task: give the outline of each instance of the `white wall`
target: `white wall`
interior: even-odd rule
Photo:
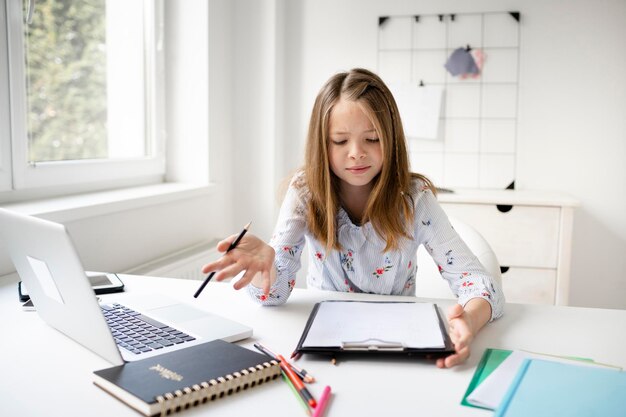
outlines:
[[[576,211],[573,237],[571,302],[576,305],[626,308],[626,276],[622,273],[626,268],[626,63],[626,4],[623,0],[603,1],[569,1],[565,10],[559,1],[535,2],[528,6],[528,15],[524,29],[522,67],[523,82],[519,148],[518,152],[519,186],[530,189],[550,189],[568,192],[581,201],[581,207]]]
[[[270,0],[261,2],[253,0],[238,0],[234,2],[233,17],[234,42],[232,47],[234,52],[233,73],[234,84],[232,90],[234,102],[233,135],[232,134],[233,165],[229,168],[234,180],[234,203],[232,207],[235,221],[240,223],[239,229],[249,221],[253,221],[252,232],[268,240],[271,232],[270,222],[265,219],[273,219],[275,204],[268,196],[275,194],[275,153],[279,143],[276,133],[276,106],[277,96],[276,87],[277,55],[276,44],[277,16],[276,1]]]
[[[289,0],[234,0],[233,5],[232,27],[234,32],[233,53],[233,133],[232,137],[233,163],[231,170],[234,182],[233,213],[235,224],[244,224],[252,220],[252,232],[265,239],[270,239],[282,194],[289,176],[302,162],[302,133],[299,121],[300,100],[300,65],[302,56],[300,2]]]
[[[559,0],[505,1],[493,0],[465,1],[385,0],[304,0],[288,9],[288,16],[299,24],[290,26],[289,39],[299,39],[300,47],[289,48],[286,70],[301,86],[285,99],[298,108],[285,123],[285,136],[303,141],[308,117],[315,96],[322,83],[335,72],[358,66],[376,69],[377,16],[396,15],[501,11],[518,11],[522,12],[521,31],[521,61],[519,133],[517,156],[517,188],[554,190],[570,193],[582,202],[576,212],[574,225],[571,300],[574,305],[626,308],[626,277],[621,273],[626,267],[626,117],[626,3],[622,0],[572,0],[565,2]],[[297,161],[295,153],[289,160]]]

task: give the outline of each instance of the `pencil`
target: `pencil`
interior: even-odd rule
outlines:
[[[322,417],[327,406],[331,395],[331,386],[326,386],[323,391],[319,399],[318,403],[313,412],[312,417]]]
[[[315,382],[315,378],[306,371],[306,370],[299,368],[292,363],[287,363],[293,370],[303,381],[307,383],[311,383]],[[268,348],[260,343],[255,343],[253,346],[263,353],[274,359],[278,361],[277,355]]]
[[[310,416],[311,415],[311,411],[307,403],[297,390],[296,388],[287,376],[284,371],[281,370],[282,376],[284,380],[298,399],[300,403],[303,407],[304,408],[306,413]]]
[[[228,252],[235,248],[246,233],[248,229],[252,222],[249,222],[243,229],[234,241],[231,243],[226,252]],[[215,274],[215,271],[212,271],[207,277],[198,289],[194,295],[194,298],[197,298]]]
[[[306,401],[311,407],[315,407],[317,404],[317,402],[304,385],[302,381],[294,372],[282,355],[277,355],[278,360],[280,360],[280,368],[284,371],[299,393],[303,396]]]

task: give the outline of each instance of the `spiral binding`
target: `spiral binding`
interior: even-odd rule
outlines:
[[[276,359],[271,361],[217,378],[177,390],[173,392],[166,393],[155,397],[160,409],[160,416],[166,416],[184,409],[214,400],[261,384],[277,378],[280,374],[280,368]]]

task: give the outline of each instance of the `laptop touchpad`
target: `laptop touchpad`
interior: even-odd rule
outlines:
[[[188,306],[181,304],[172,305],[149,310],[150,315],[157,319],[161,319],[165,321],[176,322],[185,322],[202,318],[206,318],[210,313]]]

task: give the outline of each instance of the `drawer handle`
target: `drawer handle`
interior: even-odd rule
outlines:
[[[497,205],[497,208],[500,212],[505,213],[509,212],[514,207],[511,205]]]
[[[500,266],[501,275],[502,274],[503,274],[507,272],[510,268],[509,266]]]
[[[510,211],[513,207],[512,205],[497,205],[497,208],[500,212],[505,213]],[[515,181],[512,181],[506,188],[506,190],[514,190],[515,188]]]

